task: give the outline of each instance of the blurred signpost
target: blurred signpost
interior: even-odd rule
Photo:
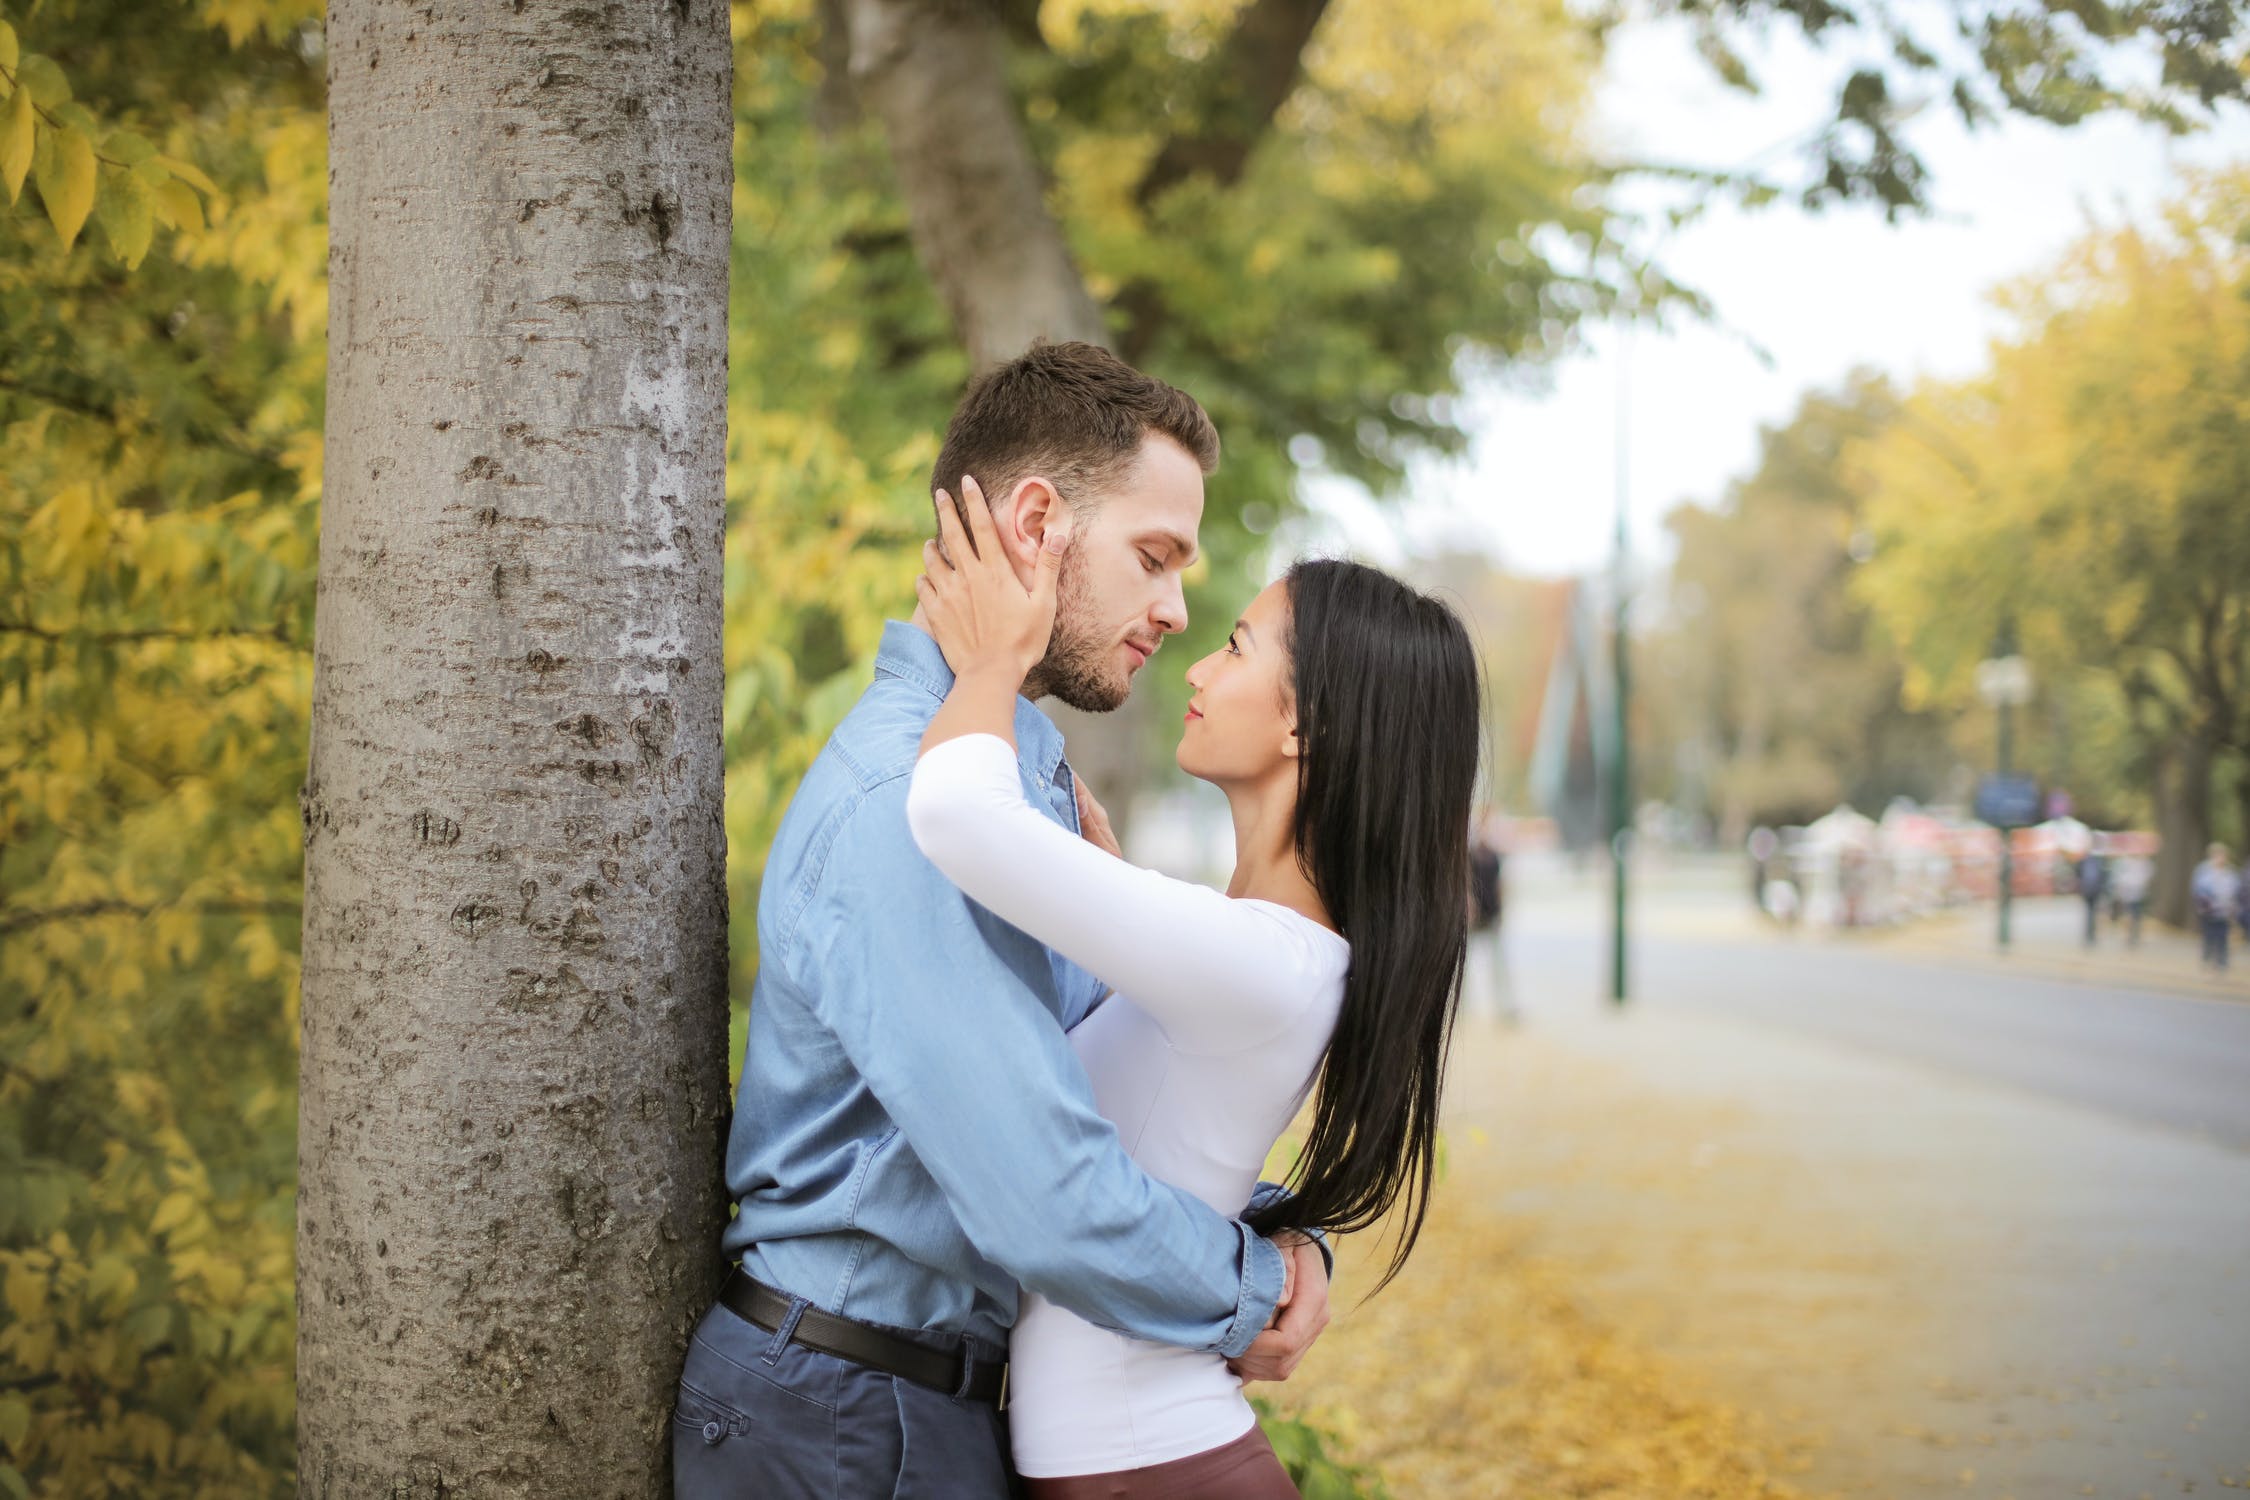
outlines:
[[[2037,779],[2029,776],[1990,774],[1981,779],[1976,795],[1975,814],[1978,820],[2003,830],[2032,826],[2040,821],[2041,795]]]
[[[2012,710],[2030,701],[2033,680],[2027,662],[2014,649],[2013,621],[2002,624],[1992,657],[1978,664],[1976,675],[1979,698],[1997,710],[1997,769],[1981,783],[1976,800],[1976,817],[2000,830],[2001,840],[1997,902],[1997,942],[2003,951],[2009,946],[2013,879],[2012,837],[2014,829],[2038,823],[2041,799],[2036,779],[2011,774]]]
[[[1623,1007],[1628,997],[1628,885],[1632,822],[1629,716],[1628,618],[1629,570],[1627,437],[1629,430],[1628,378],[1631,321],[1620,322],[1617,373],[1617,414],[1614,432],[1616,501],[1612,588],[1613,594],[1612,652],[1614,729],[1611,735],[1608,796],[1613,880],[1610,1001]]]

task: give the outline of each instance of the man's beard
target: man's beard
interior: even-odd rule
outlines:
[[[1029,675],[1025,685],[1028,697],[1052,696],[1074,709],[1096,713],[1113,712],[1125,702],[1130,689],[1130,676],[1116,673],[1110,657],[1117,643],[1097,637],[1080,542],[1075,538],[1063,555],[1058,579],[1056,621],[1045,656]]]

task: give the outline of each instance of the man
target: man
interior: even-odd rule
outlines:
[[[2215,842],[2208,847],[2205,861],[2197,866],[2191,878],[2191,900],[2201,928],[2203,965],[2214,973],[2224,974],[2228,966],[2230,930],[2242,898],[2241,879],[2234,869],[2227,846]]]
[[[1022,1286],[1123,1334],[1227,1355],[1245,1378],[1285,1378],[1326,1321],[1326,1252],[1297,1240],[1284,1249],[1138,1170],[1101,1114],[1064,1035],[1104,997],[1104,985],[967,900],[918,853],[903,810],[920,739],[953,676],[917,618],[887,625],[872,684],[801,783],[769,856],[758,911],[761,963],[726,1169],[737,1213],[722,1242],[739,1266],[692,1339],[672,1423],[678,1497],[999,1497],[1011,1491],[1003,1401],[1005,1345]],[[1024,790],[1037,808],[1077,831],[1080,795],[1056,729],[1031,703],[1047,694],[1088,711],[1116,709],[1161,641],[1187,624],[1180,576],[1195,558],[1205,476],[1217,463],[1217,435],[1194,400],[1086,344],[1043,345],[978,380],[954,415],[932,485],[956,498],[967,473],[991,496],[1003,546],[1028,581],[1049,526],[1067,526],[1052,646],[1025,682],[1015,721]]]
[[[2076,864],[2075,875],[2077,891],[2084,906],[2083,945],[2088,948],[2096,947],[2100,909],[2109,888],[2109,861],[2107,856],[2090,846]]]
[[[2110,884],[2115,907],[2128,926],[2128,946],[2137,948],[2140,943],[2149,890],[2153,876],[2153,864],[2146,854],[2135,852],[2119,856],[2112,866]]]

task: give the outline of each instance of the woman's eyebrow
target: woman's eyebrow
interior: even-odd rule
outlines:
[[[1238,619],[1234,623],[1233,630],[1250,639],[1253,645],[1257,643],[1254,633],[1244,620]]]

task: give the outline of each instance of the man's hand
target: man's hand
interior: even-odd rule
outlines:
[[[1319,1247],[1303,1236],[1285,1233],[1274,1241],[1288,1261],[1284,1295],[1273,1322],[1243,1354],[1229,1361],[1229,1368],[1244,1381],[1286,1381],[1330,1321],[1328,1272]]]

